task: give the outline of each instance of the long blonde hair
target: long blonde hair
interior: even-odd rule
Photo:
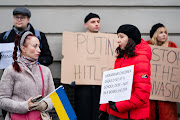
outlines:
[[[159,28],[158,28],[152,37],[151,42],[152,45],[155,45],[159,46],[158,44],[158,40],[157,39],[159,33],[160,35],[160,30],[163,28],[165,29],[167,36],[167,40],[160,46],[168,47],[169,40],[168,39],[168,32],[166,28],[165,27],[161,27]]]

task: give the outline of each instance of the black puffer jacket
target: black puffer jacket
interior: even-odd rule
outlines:
[[[40,42],[42,46],[40,49],[41,49],[41,54],[40,52],[39,60],[38,60],[40,64],[47,66],[51,64],[52,64],[53,60],[53,57],[49,48],[49,47],[45,34],[42,32],[40,32],[41,39]],[[5,35],[6,31],[1,34],[0,35],[0,43],[7,43],[14,42],[16,35],[17,35],[15,31],[12,29],[7,39],[5,40],[3,40],[3,36]],[[35,31],[32,25],[30,23],[30,30],[34,35],[35,33]]]

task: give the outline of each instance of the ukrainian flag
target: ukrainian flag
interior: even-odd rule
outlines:
[[[63,87],[64,86],[61,86],[57,88],[54,92],[49,95],[55,108],[56,112],[57,113],[60,120],[77,120],[76,114],[75,113],[70,103]]]

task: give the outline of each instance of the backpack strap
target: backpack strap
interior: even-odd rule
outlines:
[[[34,30],[35,32],[35,36],[39,39],[40,43],[40,48],[42,48],[41,40],[40,31],[38,30]],[[11,31],[10,29],[9,31],[7,31],[3,37],[3,40],[6,40],[8,37]]]
[[[10,29],[9,31],[7,31],[3,37],[3,40],[6,40],[8,37],[11,31]]]
[[[40,40],[41,40],[40,31],[38,30],[34,30],[35,32],[35,36]],[[9,31],[7,31],[3,37],[3,40],[6,40],[8,37],[11,31],[10,29]]]
[[[35,34],[35,36],[39,39],[40,43],[40,48],[42,48],[41,40],[40,31],[38,30],[34,30]]]
[[[40,31],[38,30],[34,30],[35,32],[35,36],[40,40],[41,40]]]

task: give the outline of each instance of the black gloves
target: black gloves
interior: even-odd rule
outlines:
[[[109,114],[106,112],[100,111],[100,113],[98,117],[99,120],[108,120],[109,118]],[[118,112],[117,108],[116,107],[115,102],[109,101],[109,108],[113,110],[114,111]]]
[[[116,107],[115,102],[109,101],[109,107],[113,110],[117,112],[118,112],[117,108]]]
[[[106,112],[100,111],[100,113],[98,117],[99,120],[108,120],[109,114]]]
[[[0,53],[0,61],[1,59],[1,51]]]
[[[69,83],[69,87],[71,88],[74,88],[76,85],[75,81],[72,81],[70,85]]]

